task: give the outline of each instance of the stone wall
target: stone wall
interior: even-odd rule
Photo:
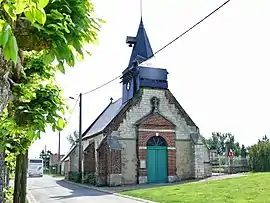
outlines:
[[[204,178],[204,154],[205,146],[202,144],[195,144],[194,147],[194,157],[195,155],[194,164],[194,175],[196,179],[199,179]]]
[[[177,176],[179,180],[183,180],[193,178],[194,176],[194,160],[193,145],[191,141],[189,140],[176,140],[176,160]]]
[[[175,136],[176,140],[190,140],[189,134],[193,132],[197,132],[197,128],[194,126],[187,125],[187,122],[179,110],[176,105],[171,103],[166,93],[167,90],[157,89],[151,89],[146,88],[139,90],[143,92],[142,93],[142,97],[138,103],[130,108],[126,113],[124,118],[117,130],[113,131],[113,134],[119,136],[121,140],[122,148],[122,180],[123,184],[136,183],[137,178],[136,177],[137,173],[136,169],[138,163],[136,155],[136,138],[137,134],[136,127],[135,123],[140,119],[144,117],[151,112],[152,108],[150,101],[152,97],[156,96],[159,100],[159,110],[160,114],[164,116],[169,120],[175,125]],[[179,176],[182,172],[178,172]]]
[[[137,160],[136,143],[136,139],[134,138],[129,139],[127,138],[128,139],[123,139],[119,140],[119,141],[122,146],[121,157],[122,183],[125,184],[133,184],[137,183]]]
[[[74,150],[70,153],[70,171],[78,171],[78,164],[79,152],[79,148],[76,146]]]
[[[96,163],[95,158],[95,154],[96,152],[95,147],[95,143],[93,142],[91,143],[90,143],[88,147],[84,150],[84,165],[83,163],[84,168],[84,172],[89,173],[94,173],[96,172],[96,168],[95,163]]]

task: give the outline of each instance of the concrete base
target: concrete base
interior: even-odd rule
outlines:
[[[99,186],[105,186],[107,183],[106,177],[107,178],[106,176],[96,175],[96,185]]]
[[[139,184],[143,184],[147,183],[147,176],[139,176]]]
[[[171,183],[176,182],[178,179],[178,177],[176,176],[168,176],[168,182]]]
[[[111,174],[109,175],[108,176],[108,180],[109,186],[120,186],[122,183],[122,174]]]

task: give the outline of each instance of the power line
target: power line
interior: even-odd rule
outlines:
[[[209,14],[203,18],[187,30],[178,36],[167,44],[154,53],[154,54],[145,60],[145,61],[148,60],[161,51],[173,43],[181,37],[190,31],[205,20],[216,12],[228,3],[231,1],[229,0],[227,0],[227,1],[213,11]]]
[[[155,56],[155,55],[163,50],[179,39],[179,38],[183,36],[197,26],[205,20],[216,12],[223,7],[232,0],[227,0],[227,1],[213,11],[209,14],[203,18],[191,27],[184,32],[178,36],[161,48],[157,50],[154,54],[143,61],[144,62],[150,59]],[[84,95],[95,91],[103,87],[120,78],[123,75],[120,75],[107,82],[91,90],[84,93],[82,94]]]
[[[84,95],[90,93],[99,89],[103,87],[116,80],[122,76],[120,75],[107,82],[91,90],[84,93],[82,94]]]

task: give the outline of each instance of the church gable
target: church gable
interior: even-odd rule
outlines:
[[[119,136],[123,138],[135,138],[135,127],[138,122],[147,118],[153,114],[157,115],[158,114],[163,116],[163,119],[167,120],[171,125],[175,124],[176,135],[177,139],[190,139],[190,133],[198,133],[198,128],[171,93],[168,89],[161,89],[141,88],[139,92],[131,99],[119,113],[105,129],[105,134],[110,134],[112,133]],[[153,104],[151,100],[155,96],[159,101],[157,108],[153,110]],[[155,121],[147,121],[151,124],[155,123]],[[155,120],[156,115],[153,119]]]
[[[160,114],[158,113],[151,113],[149,114],[138,121],[137,122],[136,124],[140,127],[139,128],[148,128],[155,129],[153,128],[166,129],[174,129],[175,127],[175,125],[170,121]]]

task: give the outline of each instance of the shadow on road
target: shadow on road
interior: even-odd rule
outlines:
[[[62,180],[57,180],[56,182],[60,187],[65,188],[69,190],[68,193],[66,192],[62,195],[56,196],[52,196],[49,198],[54,199],[60,200],[73,198],[80,197],[100,196],[109,195],[106,193],[100,192],[98,191],[85,188],[75,185],[68,183]]]

